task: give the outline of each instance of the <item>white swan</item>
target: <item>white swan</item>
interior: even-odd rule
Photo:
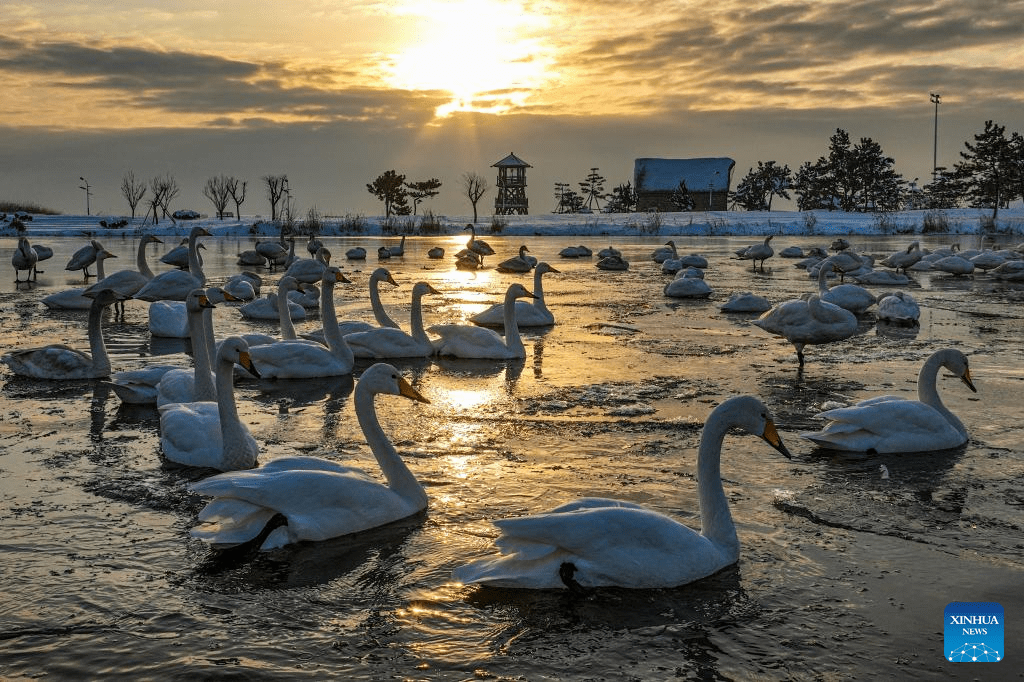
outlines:
[[[464,229],[471,230],[471,236],[465,247],[480,256],[480,261],[482,266],[482,260],[484,256],[495,255],[494,249],[486,242],[476,238],[475,226],[468,223]]]
[[[374,397],[379,394],[398,395],[424,403],[430,402],[420,394],[390,365],[378,363],[364,371],[356,386],[353,399],[356,415],[364,436],[386,480],[385,486],[358,469],[340,465],[322,458],[301,456],[275,459],[255,470],[213,476],[192,485],[192,491],[213,498],[199,514],[200,524],[193,528],[192,535],[217,547],[229,547],[255,539],[276,514],[284,515],[286,524],[274,529],[260,547],[266,550],[301,541],[318,541],[366,530],[408,517],[426,508],[428,500],[425,490],[401,459],[380,425],[374,405]]]
[[[442,247],[435,246],[428,250],[427,255],[429,259],[440,259],[444,257],[445,251]]]
[[[262,278],[257,274],[250,271],[245,271],[231,276],[224,282],[223,289],[237,299],[246,302],[251,301],[259,297],[262,284]]]
[[[285,275],[292,277],[298,282],[303,283],[315,283],[319,281],[325,268],[330,264],[331,252],[325,247],[321,247],[312,259],[298,259],[287,268]]]
[[[157,275],[146,284],[133,296],[137,299],[147,301],[167,300],[184,301],[192,290],[204,287],[206,278],[198,257],[197,241],[200,236],[212,236],[204,227],[196,225],[190,232],[188,242],[189,269],[168,271]]]
[[[286,338],[296,338],[286,335],[286,326],[292,328],[291,320],[304,320],[306,316],[305,308],[298,303],[291,300],[288,294],[299,289],[298,283],[293,277],[286,275],[279,280],[276,292],[268,293],[265,297],[253,300],[239,307],[239,313],[243,318],[261,320],[282,320],[282,335]]]
[[[373,358],[377,359],[423,357],[433,354],[433,346],[423,327],[422,310],[422,297],[427,294],[441,294],[428,283],[420,282],[413,286],[410,325],[411,334],[402,330],[389,327],[382,327],[346,335],[344,339],[356,358]]]
[[[876,314],[879,320],[900,325],[917,325],[920,314],[920,308],[911,295],[902,291],[897,291],[880,297],[877,304]]]
[[[495,542],[499,555],[456,568],[452,577],[464,584],[479,583],[502,587],[539,589],[611,586],[648,589],[680,586],[707,577],[739,561],[740,543],[721,481],[720,462],[722,443],[730,428],[737,427],[760,437],[785,456],[790,457],[766,408],[756,397],[742,396],[726,400],[712,411],[703,428],[697,459],[697,485],[701,529],[700,534],[675,519],[635,503],[603,498],[582,498],[541,514],[493,521],[501,533]]]
[[[83,294],[88,287],[77,287],[48,295],[40,301],[50,309],[73,310],[90,310],[94,299]],[[101,279],[105,278],[104,265],[105,259],[117,257],[105,249],[101,249],[94,260],[97,270],[96,278]]]
[[[770,309],[771,305],[767,298],[748,292],[735,292],[730,295],[729,300],[719,308],[722,312],[737,313],[761,313]]]
[[[158,407],[171,403],[202,402],[211,402],[216,400],[216,388],[213,374],[214,348],[210,342],[212,334],[208,334],[205,316],[206,311],[214,309],[214,305],[204,290],[196,289],[187,297],[185,302],[194,368],[177,368],[168,372],[161,377],[155,387],[155,401]]]
[[[65,268],[66,271],[82,270],[86,279],[92,276],[88,271],[88,267],[96,261],[98,253],[105,249],[97,240],[90,240],[90,243],[76,251],[69,260]]]
[[[404,257],[404,246],[406,238],[406,235],[402,234],[400,244],[396,246],[388,247],[389,252],[392,257]]]
[[[380,298],[379,283],[383,281],[398,286],[391,273],[385,268],[381,267],[374,270],[369,279],[369,298],[371,307],[377,326],[358,320],[348,320],[338,323],[339,332],[344,336],[353,333],[368,331],[380,327],[388,327],[400,329],[400,325],[389,316],[384,308]],[[322,328],[311,332],[302,334],[302,338],[326,344],[324,329]]]
[[[757,262],[760,261],[760,266],[762,273],[764,270],[764,261],[774,255],[774,249],[771,247],[770,242],[774,235],[768,235],[762,244],[758,244],[752,245],[743,250],[743,252],[737,255],[741,259],[752,259],[753,271],[757,271]]]
[[[39,379],[56,380],[73,380],[102,378],[111,375],[111,366],[104,342],[101,326],[103,309],[120,299],[120,295],[108,288],[95,293],[88,320],[88,335],[91,354],[80,351],[63,344],[53,344],[41,347],[10,351],[4,354],[0,359],[17,375]]]
[[[222,345],[217,357],[216,378],[217,402],[170,403],[159,408],[162,452],[167,459],[183,465],[216,469],[226,471],[251,468],[255,466],[259,451],[258,445],[238,416],[233,387],[233,367],[237,363],[250,372],[254,372],[245,341],[239,337],[230,337]]]
[[[12,255],[12,265],[15,270],[16,276],[15,283],[20,282],[20,270],[27,270],[26,282],[36,279],[36,265],[39,259],[38,253],[33,249],[28,239],[21,236],[18,240],[18,246]]]
[[[912,266],[922,259],[924,254],[920,249],[920,245],[918,241],[914,241],[904,250],[891,254],[887,257],[879,261],[880,264],[895,269],[898,274],[901,269],[905,272],[907,268]]]
[[[346,258],[349,260],[366,260],[366,249],[362,247],[353,247],[346,251]]]
[[[805,345],[820,344],[843,340],[854,335],[857,330],[857,320],[853,313],[833,304],[822,301],[815,295],[810,295],[805,299],[793,299],[777,305],[760,316],[753,324],[773,334],[784,337],[795,346],[800,366],[804,364],[803,350]]]
[[[549,273],[559,273],[559,271],[546,262],[540,262],[535,268],[533,281],[535,298],[532,302],[516,300],[516,321],[519,328],[527,327],[546,326],[555,324],[553,313],[547,308],[544,296],[542,281],[543,275]],[[504,303],[497,303],[468,319],[475,324],[487,327],[504,327]]]
[[[504,301],[504,338],[491,329],[468,325],[449,324],[432,326],[428,330],[440,338],[433,342],[436,354],[461,358],[490,359],[510,359],[525,358],[526,353],[516,322],[516,298],[534,298],[534,295],[519,283],[513,283],[507,290]]]
[[[318,249],[324,246],[322,241],[312,231],[308,236],[306,248],[311,257],[315,257]]]
[[[899,396],[885,395],[861,401],[853,406],[825,411],[815,416],[830,421],[820,432],[799,434],[823,447],[839,450],[875,453],[905,453],[947,449],[957,447],[967,442],[968,434],[963,424],[942,402],[936,387],[937,373],[943,367],[954,373],[972,392],[978,392],[972,381],[966,356],[956,349],[942,349],[932,354],[924,363],[918,375],[918,400],[910,400]]]
[[[347,281],[337,267],[329,266],[324,272],[321,280],[322,284],[321,314],[325,327],[326,347],[318,343],[312,343],[304,339],[284,340],[275,343],[251,347],[248,352],[261,377],[270,378],[296,379],[337,376],[351,373],[354,365],[354,356],[341,333],[337,323],[334,301],[335,283]]]
[[[128,269],[115,272],[108,276],[101,278],[85,291],[86,294],[104,288],[109,288],[113,289],[126,298],[131,298],[147,283],[154,278],[154,274],[147,262],[146,253],[147,245],[153,243],[164,243],[157,236],[147,234],[140,239],[136,257],[136,269],[132,270]],[[114,305],[119,307],[123,313],[123,300]]]
[[[673,240],[669,240],[664,246],[656,248],[651,255],[652,260],[657,263],[664,263],[665,260],[678,259],[677,248]],[[617,254],[609,254],[612,255],[617,255],[621,256],[621,253]]]
[[[180,240],[179,245],[170,250],[159,259],[162,263],[181,269],[186,269],[190,268],[189,255],[188,236]],[[197,256],[202,265],[202,254],[197,252]]]
[[[876,297],[864,288],[854,284],[839,284],[829,289],[826,280],[828,273],[834,269],[833,263],[828,263],[819,269],[818,282],[820,299],[838,306],[856,314],[864,313],[870,307],[876,303]]]
[[[520,246],[518,255],[502,262],[495,268],[498,272],[507,273],[525,273],[531,271],[536,264],[536,259],[526,255],[528,248],[524,245]]]
[[[677,277],[663,287],[663,295],[675,298],[687,298],[692,299],[709,297],[713,292],[712,288],[700,277]]]
[[[625,271],[629,269],[629,263],[624,257],[612,255],[598,260],[595,264],[596,268],[607,271]]]

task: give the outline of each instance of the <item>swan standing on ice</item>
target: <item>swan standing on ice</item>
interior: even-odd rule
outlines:
[[[390,327],[381,327],[345,335],[344,339],[351,349],[355,357],[380,359],[399,358],[428,357],[433,353],[433,346],[423,327],[422,308],[422,296],[429,294],[441,294],[428,283],[420,282],[413,287],[410,321],[410,333]]]
[[[556,323],[552,312],[547,308],[544,296],[542,280],[544,274],[551,273],[559,273],[559,271],[546,262],[541,262],[535,267],[533,284],[535,297],[532,302],[516,300],[516,321],[519,328],[543,326],[548,326]],[[472,323],[487,327],[504,327],[504,303],[497,303],[469,318]]]
[[[259,376],[252,364],[245,341],[239,337],[228,337],[221,346],[217,356],[216,377],[216,402],[170,403],[159,408],[162,452],[168,460],[184,465],[229,471],[254,467],[259,453],[259,447],[247,428],[239,419],[234,396],[233,369],[236,363],[254,375]]]
[[[93,293],[93,301],[88,320],[88,336],[91,354],[80,351],[63,344],[52,344],[47,346],[6,352],[0,360],[18,375],[37,379],[64,380],[95,379],[110,376],[111,366],[105,345],[101,327],[103,310],[121,298],[119,294],[109,288]]]
[[[700,534],[673,518],[634,503],[605,498],[581,498],[545,513],[493,521],[501,534],[494,543],[501,554],[456,568],[452,577],[465,584],[482,584],[514,588],[539,589],[611,586],[642,589],[667,588],[687,584],[713,574],[739,561],[740,543],[721,480],[720,462],[723,440],[731,427],[760,437],[785,456],[790,457],[765,406],[751,395],[730,398],[711,411],[703,429],[697,457],[697,486],[701,529]]]
[[[36,266],[39,259],[39,255],[32,247],[28,239],[24,237],[20,237],[18,241],[18,246],[12,255],[12,264],[16,273],[15,283],[21,282],[19,273],[22,269],[27,271],[25,283],[36,279]]]
[[[89,244],[77,250],[69,260],[65,268],[66,271],[82,270],[86,279],[92,276],[88,271],[88,267],[94,263],[97,259],[97,254],[106,249],[96,240],[90,240]]]
[[[204,227],[196,225],[190,232],[188,239],[188,247],[189,269],[168,271],[155,276],[144,285],[133,297],[137,299],[151,302],[161,300],[184,301],[191,291],[205,286],[206,277],[203,271],[198,254],[198,238],[204,236],[212,236]]]
[[[505,295],[503,309],[505,334],[504,338],[493,330],[471,325],[446,324],[433,326],[428,329],[440,338],[433,343],[436,355],[464,358],[504,360],[526,358],[526,353],[516,321],[516,300],[520,298],[536,298],[522,284],[515,283],[510,285]]]
[[[112,288],[126,298],[131,298],[155,276],[148,264],[146,256],[146,245],[153,243],[164,243],[159,238],[153,235],[145,235],[140,239],[136,256],[136,270],[125,269],[115,272],[108,276],[100,278],[95,284],[85,290],[85,294],[104,288]],[[114,306],[124,312],[124,302],[120,301]]]
[[[78,287],[48,295],[41,300],[49,309],[83,310],[88,310],[92,308],[93,298],[83,294],[88,287]],[[97,253],[95,261],[97,270],[97,279],[105,279],[104,266],[105,259],[117,257],[104,248]]]
[[[857,332],[857,320],[853,313],[833,304],[822,301],[815,295],[810,295],[805,299],[793,299],[777,305],[760,316],[753,324],[773,334],[784,337],[795,346],[800,366],[804,364],[803,350],[806,345],[827,343],[847,339]]]
[[[466,248],[480,256],[480,263],[482,267],[482,260],[484,256],[495,255],[495,251],[487,242],[477,239],[474,224],[467,224],[465,228],[471,231],[471,237],[467,243]]]
[[[302,541],[320,541],[378,527],[413,515],[427,508],[428,498],[425,490],[402,460],[380,425],[374,403],[375,396],[381,394],[402,396],[418,402],[429,403],[390,364],[378,363],[364,371],[356,385],[353,401],[358,423],[386,481],[384,485],[360,470],[317,457],[299,456],[275,459],[255,470],[215,475],[192,485],[192,491],[213,498],[199,514],[199,523],[191,534],[217,548],[226,548],[257,539],[274,516],[283,515],[285,524],[273,529],[259,548],[267,550]]]
[[[770,242],[774,235],[768,235],[762,244],[758,244],[752,245],[744,249],[742,253],[737,255],[741,259],[748,259],[752,260],[753,266],[753,271],[757,271],[757,261],[761,262],[760,268],[764,273],[764,261],[774,255],[774,249],[770,246]]]
[[[968,434],[963,424],[942,402],[936,387],[937,373],[944,367],[955,375],[973,392],[978,392],[972,381],[966,356],[956,349],[943,349],[932,354],[923,364],[918,377],[918,400],[911,400],[898,396],[887,395],[864,400],[851,407],[829,410],[815,416],[830,421],[820,432],[799,434],[823,447],[837,450],[876,453],[904,453],[939,450],[957,447],[967,442]]]

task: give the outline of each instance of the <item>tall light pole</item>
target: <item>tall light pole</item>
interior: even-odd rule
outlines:
[[[709,181],[708,211],[712,211],[712,194],[714,186],[714,179]],[[717,177],[720,175],[720,171],[715,171],[714,176]]]
[[[85,178],[80,176],[80,179],[84,184],[80,186],[80,189],[84,189],[85,193],[87,205],[87,216],[91,215],[90,210],[90,206],[89,199],[91,195],[91,187],[88,182]]]
[[[933,169],[932,173],[933,179],[933,184],[936,180],[937,170],[937,132],[938,110],[941,99],[941,95],[938,93],[930,93],[930,101],[935,105],[934,126],[933,157]]]

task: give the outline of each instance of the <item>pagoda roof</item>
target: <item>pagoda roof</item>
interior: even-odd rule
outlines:
[[[519,158],[513,153],[511,153],[503,159],[493,164],[492,167],[520,167],[527,168],[532,166]]]

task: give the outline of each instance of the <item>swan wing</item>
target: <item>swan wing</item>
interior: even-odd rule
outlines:
[[[504,359],[509,357],[509,351],[502,336],[490,329],[466,325],[449,324],[432,326],[427,330],[440,337],[433,344],[436,354],[464,358],[487,359]]]
[[[966,442],[966,436],[958,431],[939,411],[920,401],[903,399],[893,396],[880,396],[853,406],[826,411],[816,416],[830,420],[820,432],[802,433],[801,436],[827,448],[849,451],[888,453],[925,451],[956,447]]]
[[[159,274],[145,284],[134,296],[137,299],[148,301],[167,300],[184,301],[192,290],[202,287],[203,283],[195,276],[184,270],[175,270]]]
[[[24,376],[40,379],[73,379],[96,378],[110,373],[99,374],[94,373],[91,355],[62,344],[54,344],[44,347],[11,351],[3,355],[3,362],[9,366],[14,373]]]
[[[336,358],[326,347],[305,340],[279,342],[250,348],[249,353],[253,363],[263,378],[311,378],[340,375],[350,373],[353,366]]]
[[[388,327],[383,327],[346,335],[345,340],[356,357],[381,359],[409,357],[425,357],[431,354],[433,350],[429,343],[425,344],[418,341],[402,330]]]

